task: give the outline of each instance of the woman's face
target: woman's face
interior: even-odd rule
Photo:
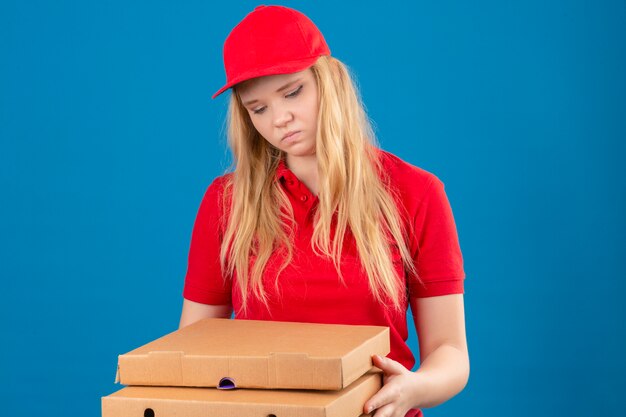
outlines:
[[[255,128],[268,142],[291,157],[303,157],[315,155],[318,112],[318,92],[315,77],[310,68],[296,73],[265,76],[253,79],[244,83],[237,90]]]

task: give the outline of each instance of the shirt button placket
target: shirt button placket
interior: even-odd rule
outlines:
[[[311,221],[312,203],[313,201],[308,194],[301,194],[299,198],[302,203],[303,207],[303,211],[304,217],[303,216],[301,227],[308,229],[310,225]],[[307,234],[308,236],[308,231]]]

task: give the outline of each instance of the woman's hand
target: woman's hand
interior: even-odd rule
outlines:
[[[364,413],[368,414],[375,410],[375,417],[404,417],[408,410],[419,406],[419,400],[425,390],[424,381],[423,376],[407,369],[398,362],[388,358],[384,358],[378,355],[373,355],[373,365],[383,370],[383,387],[364,404]]]

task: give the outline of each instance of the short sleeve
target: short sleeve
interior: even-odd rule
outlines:
[[[223,277],[219,259],[222,236],[222,209],[223,177],[219,177],[213,181],[206,191],[199,207],[193,228],[188,258],[188,266],[184,284],[183,297],[188,300],[204,304],[219,305],[226,305],[231,304],[231,281]]]
[[[436,177],[432,175],[432,179],[425,191],[424,197],[419,204],[413,216],[413,234],[411,245],[413,257],[420,280],[413,276],[409,277],[409,296],[413,298],[437,296],[464,292],[464,277],[463,260],[455,223],[451,207],[444,189],[444,184]]]

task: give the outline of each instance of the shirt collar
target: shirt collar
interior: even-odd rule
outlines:
[[[287,166],[284,160],[285,159],[280,159],[278,166],[276,170],[276,174],[275,178],[277,181],[287,177],[291,175],[293,175]]]

